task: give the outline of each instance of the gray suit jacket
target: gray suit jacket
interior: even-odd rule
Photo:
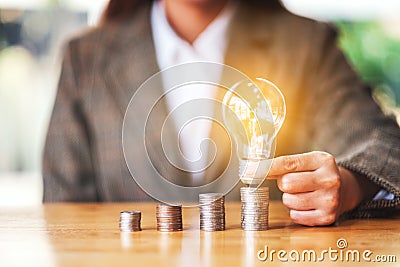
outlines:
[[[299,153],[312,150],[324,150],[336,156],[338,164],[369,179],[396,196],[393,200],[367,201],[350,213],[351,216],[366,217],[383,215],[392,211],[400,202],[400,130],[393,118],[385,117],[371,97],[370,88],[364,85],[350,66],[336,44],[336,32],[330,26],[293,15],[281,9],[256,9],[242,3],[230,26],[230,38],[225,63],[239,69],[250,77],[264,77],[270,79],[281,88],[286,98],[287,114],[285,123],[278,136],[277,155]],[[128,20],[99,26],[70,41],[66,48],[56,100],[45,147],[43,166],[44,190],[44,201],[144,201],[150,199],[136,184],[131,177],[125,163],[122,150],[121,132],[123,116],[129,101],[135,90],[149,77],[158,71],[150,24],[150,3],[144,0],[134,16]]]

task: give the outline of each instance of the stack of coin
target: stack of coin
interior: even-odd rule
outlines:
[[[252,230],[256,231],[259,230],[268,230],[268,217],[269,195],[269,188],[267,187],[251,188],[253,187],[243,187],[240,189],[242,205],[241,210],[241,225],[243,230]]]
[[[120,219],[119,224],[120,230],[124,232],[128,232],[141,231],[141,223],[140,225],[141,217],[141,212],[139,211],[123,211],[121,212],[120,213]]]
[[[182,207],[183,206],[179,205],[158,204],[156,209],[157,225],[157,229],[158,231],[167,232],[182,231]]]
[[[225,212],[224,199],[224,195],[219,193],[209,193],[205,194],[199,194],[200,216],[200,229],[206,231],[221,231],[225,230]]]

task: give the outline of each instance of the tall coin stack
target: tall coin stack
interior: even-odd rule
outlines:
[[[128,232],[141,231],[141,223],[140,225],[141,219],[141,212],[139,211],[123,211],[121,212],[120,213],[120,217],[119,226],[121,231],[124,232]]]
[[[260,230],[268,230],[268,217],[269,195],[269,188],[267,187],[251,188],[253,187],[242,187],[240,189],[242,205],[241,208],[241,225],[243,230],[257,231]]]
[[[182,226],[182,207],[183,206],[179,205],[158,204],[156,209],[157,225],[157,230],[160,231],[165,232],[169,232],[182,231],[183,227]]]
[[[200,229],[206,231],[221,231],[225,230],[225,212],[224,199],[224,195],[219,193],[208,193],[199,195],[200,215]]]

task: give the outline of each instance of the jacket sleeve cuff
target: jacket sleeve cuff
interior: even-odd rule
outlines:
[[[394,215],[395,211],[400,211],[400,210],[395,208],[400,205],[400,195],[399,188],[391,183],[385,179],[373,173],[368,171],[367,169],[351,159],[347,160],[338,161],[338,165],[358,174],[366,178],[380,186],[384,190],[388,193],[393,195],[393,198],[389,199],[376,199],[376,198],[360,203],[356,208],[341,215],[341,218],[349,219],[354,218],[367,218],[384,217],[388,217]]]

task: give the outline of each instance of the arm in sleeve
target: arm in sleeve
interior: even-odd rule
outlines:
[[[390,215],[400,203],[400,129],[394,119],[384,115],[380,108],[372,98],[370,88],[364,85],[347,62],[343,54],[337,46],[336,31],[325,25],[318,25],[322,37],[316,49],[312,50],[316,59],[314,68],[314,72],[307,85],[313,89],[308,105],[313,139],[313,146],[331,153],[336,157],[338,165],[343,167],[371,181],[389,193],[394,195],[392,199],[373,199],[364,201],[355,209],[345,214],[344,217],[374,217]]]
[[[50,202],[73,201],[96,201],[97,197],[96,193],[94,172],[90,150],[91,146],[91,140],[86,117],[82,109],[79,93],[78,78],[79,70],[73,59],[78,58],[71,42],[67,48],[63,61],[57,94],[53,111],[50,122],[44,150],[43,164],[42,167],[44,191],[43,202]]]

